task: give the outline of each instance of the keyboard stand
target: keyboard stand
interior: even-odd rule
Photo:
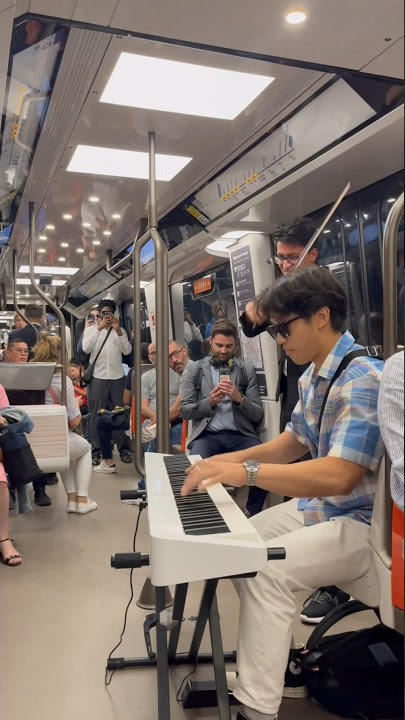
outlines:
[[[139,667],[157,666],[158,720],[170,720],[169,665],[195,665],[210,663],[214,665],[216,703],[218,707],[218,720],[231,720],[229,696],[226,679],[225,662],[236,663],[236,652],[223,652],[222,639],[216,594],[219,578],[206,580],[202,594],[196,624],[188,653],[177,653],[188,588],[188,583],[176,585],[172,617],[169,621],[165,604],[165,587],[155,587],[156,612],[145,619],[144,632],[148,656],[137,658],[112,658],[107,661],[107,670],[115,670]],[[212,653],[198,653],[207,624],[209,625]],[[202,707],[193,690],[192,696],[186,692],[184,696],[184,707]],[[153,652],[150,639],[150,630],[156,626],[156,653]],[[169,640],[166,636],[170,631]]]

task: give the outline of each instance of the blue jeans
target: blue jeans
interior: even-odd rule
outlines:
[[[112,415],[104,414],[98,417],[97,422],[97,430],[100,443],[101,453],[103,459],[112,459],[112,444],[113,434],[116,430],[121,431],[129,430],[130,424],[130,416],[126,413],[119,415]]]
[[[189,445],[189,451],[204,458],[210,457],[214,455],[242,450],[251,448],[261,444],[260,439],[233,431],[218,431],[212,432],[206,430]],[[259,513],[262,509],[265,499],[267,495],[267,491],[257,487],[251,487],[249,490],[246,509],[251,516]]]

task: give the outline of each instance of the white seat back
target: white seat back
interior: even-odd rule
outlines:
[[[389,478],[387,481],[385,459],[383,459],[379,468],[375,500],[371,526],[372,564],[370,570],[365,576],[343,586],[342,589],[356,599],[371,607],[378,608],[380,612],[381,621],[387,626],[403,633],[403,620],[399,622],[399,617],[392,604],[391,579],[391,514],[392,502],[389,490]]]
[[[34,428],[30,434],[26,435],[38,464],[40,468],[43,472],[50,473],[64,471],[68,469],[70,461],[69,442],[67,415],[65,406],[55,405],[31,405],[27,406],[18,406],[27,413],[34,423]]]

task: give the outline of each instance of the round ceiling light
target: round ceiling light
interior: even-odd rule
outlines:
[[[62,218],[65,220],[72,220],[72,215],[68,213],[66,213],[62,215]]]
[[[44,248],[38,248],[37,252],[42,254],[45,253],[46,253],[46,249]]]
[[[58,260],[60,262],[65,262],[66,260],[66,258],[64,257],[59,257]]]
[[[83,222],[82,225],[83,228],[89,228],[91,227],[91,223],[87,222]]]
[[[111,236],[112,232],[108,230],[104,231],[103,230],[103,235],[107,237],[110,236]]]
[[[55,225],[51,224],[47,224],[46,227],[46,229],[50,231],[54,231],[55,229]]]
[[[62,242],[61,241],[60,246],[64,248],[68,248],[69,247],[69,243],[67,242]]]
[[[77,253],[82,254],[84,253],[84,249],[82,248],[77,248],[76,251]]]
[[[121,215],[119,213],[116,213],[112,214],[112,219],[121,219]]]
[[[101,241],[99,240],[93,240],[92,242],[93,246],[99,246],[101,245]]]
[[[286,21],[290,24],[294,25],[304,23],[307,18],[307,16],[305,12],[299,11],[292,11],[294,12],[289,12],[285,17]]]
[[[46,235],[39,235],[38,238],[39,240],[46,241],[48,239]]]
[[[89,196],[89,202],[94,203],[99,203],[100,200],[99,197],[95,196]]]

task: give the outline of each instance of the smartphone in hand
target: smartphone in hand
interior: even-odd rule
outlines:
[[[226,381],[230,381],[231,379],[231,369],[227,367],[224,367],[219,369],[219,381],[221,382]]]

